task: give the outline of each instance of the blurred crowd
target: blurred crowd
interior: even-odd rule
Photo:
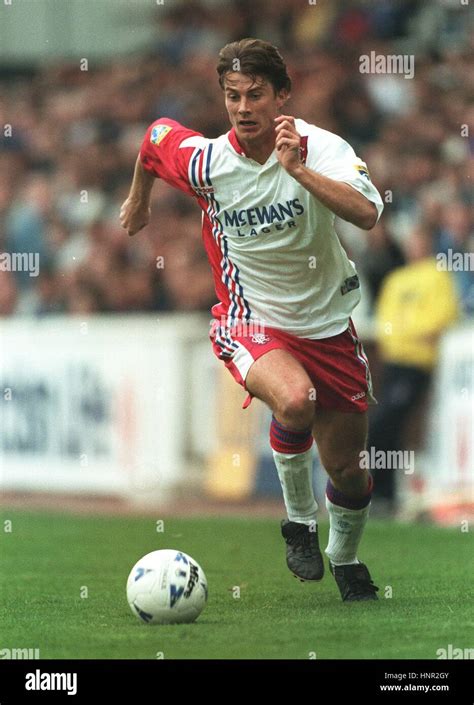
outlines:
[[[195,202],[158,181],[154,186],[151,225],[135,237],[129,239],[117,221],[121,202],[126,198],[137,153],[147,125],[160,116],[172,117],[212,138],[229,129],[215,67],[218,50],[226,43],[250,35],[273,41],[281,50],[294,83],[288,112],[343,136],[369,165],[370,173],[386,204],[383,219],[368,233],[340,221],[337,225],[345,246],[360,271],[368,302],[373,306],[387,273],[404,264],[407,245],[413,232],[423,229],[429,235],[432,253],[468,253],[474,250],[472,168],[474,125],[474,67],[467,6],[457,0],[401,0],[357,1],[319,0],[315,3],[298,0],[188,0],[165,3],[154,10],[156,40],[141,53],[81,71],[77,62],[44,65],[19,72],[3,69],[0,81],[0,253],[40,253],[39,276],[11,271],[0,261],[0,315],[71,313],[209,310],[215,299],[211,274],[201,242],[199,212]],[[360,73],[360,56],[371,55],[415,55],[414,78],[398,74]],[[474,313],[474,272],[472,266],[453,273],[465,315]]]

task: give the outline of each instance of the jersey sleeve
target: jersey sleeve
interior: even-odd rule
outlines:
[[[184,192],[192,195],[196,195],[189,181],[188,170],[189,162],[199,142],[206,140],[201,133],[192,130],[169,118],[160,118],[151,124],[146,133],[140,149],[140,159],[144,169],[152,174]]]
[[[348,184],[363,195],[376,206],[379,219],[384,207],[380,194],[373,184],[367,166],[355,153],[353,149],[345,140],[334,134],[322,130],[315,133],[310,133],[308,140],[308,152],[306,165],[314,171],[328,177]]]

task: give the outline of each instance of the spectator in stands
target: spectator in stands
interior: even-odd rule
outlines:
[[[383,282],[388,274],[395,269],[402,266],[405,262],[405,258],[401,249],[394,239],[382,218],[368,234],[368,246],[364,258],[364,269],[367,283],[368,283],[372,299],[375,301],[378,296]]]
[[[474,259],[474,233],[472,213],[470,208],[460,201],[446,204],[441,211],[441,225],[437,240],[437,251],[442,254],[447,255],[449,261],[453,262],[456,254],[459,265],[453,268],[453,273],[463,309],[469,313],[474,313],[474,268],[468,258],[464,259],[464,255],[471,254],[471,258]]]
[[[17,292],[14,277],[10,272],[0,270],[0,317],[10,316],[16,312]]]
[[[380,391],[376,394],[379,404],[375,409],[370,425],[368,448],[378,451],[403,451],[403,434],[407,419],[427,389],[436,363],[438,344],[441,336],[459,315],[459,302],[451,272],[440,270],[436,259],[432,253],[433,244],[431,232],[424,225],[418,225],[410,234],[405,246],[407,264],[393,271],[384,281],[376,306],[377,336],[380,356],[383,362],[382,378]],[[375,500],[383,500],[388,510],[395,510],[395,469],[375,469]]]
[[[393,0],[377,3],[318,0],[316,6],[296,0],[238,0],[222,3],[186,0],[167,9],[166,4],[156,13],[157,37],[144,52],[78,71],[76,63],[59,62],[32,67],[31,76],[11,79],[6,69],[0,72],[0,125],[13,125],[12,135],[0,133],[0,252],[39,252],[41,278],[13,272],[14,304],[6,307],[10,315],[26,313],[41,315],[80,308],[97,311],[208,310],[213,297],[211,274],[200,258],[199,213],[162,183],[155,191],[153,207],[159,218],[133,252],[120,230],[112,221],[123,201],[143,129],[160,113],[190,124],[212,138],[228,128],[218,81],[209,82],[217,48],[241,36],[264,36],[284,50],[297,91],[289,108],[307,120],[344,136],[371,165],[371,175],[386,204],[382,223],[369,235],[351,227],[340,233],[362,276],[376,293],[385,274],[400,263],[400,253],[416,219],[431,223],[440,253],[450,246],[464,252],[472,250],[472,223],[466,236],[465,209],[473,205],[472,176],[468,169],[470,137],[461,134],[461,125],[468,124],[473,135],[473,111],[468,101],[472,65],[465,6],[440,0],[427,3]],[[392,74],[360,74],[359,56],[375,48],[381,54],[416,53],[415,75],[411,80]],[[466,313],[473,314],[472,273],[457,276]],[[159,255],[166,259],[163,270],[155,265]],[[83,296],[86,287],[91,287],[91,297]],[[126,296],[119,288],[134,289]]]

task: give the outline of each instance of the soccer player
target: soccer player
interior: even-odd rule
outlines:
[[[312,483],[312,445],[314,437],[323,466],[328,474],[326,501],[330,522],[327,557],[344,602],[377,599],[375,586],[366,566],[358,560],[357,553],[369,509],[373,480],[358,458],[366,443],[368,403],[373,402],[368,363],[350,317],[360,298],[359,279],[334,230],[335,214],[363,229],[372,229],[384,208],[380,196],[371,182],[367,168],[343,138],[281,112],[290,95],[291,81],[280,53],[270,43],[257,39],[246,39],[226,45],[219,53],[217,70],[231,127],[230,132],[211,140],[169,118],[159,118],[148,128],[136,164],[130,192],[121,209],[121,225],[133,236],[150,221],[150,192],[157,177],[195,198],[203,210],[202,236],[214,277],[218,303],[211,309],[215,320],[210,332],[213,350],[248,393],[244,409],[255,396],[271,408],[270,441],[288,516],[281,527],[289,570],[303,581],[321,581],[325,567],[319,546],[316,503]]]

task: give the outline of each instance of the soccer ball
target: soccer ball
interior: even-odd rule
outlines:
[[[196,561],[184,552],[168,549],[152,551],[143,557],[133,566],[127,581],[127,599],[133,613],[146,624],[192,623],[199,615],[206,604],[208,593],[207,582],[204,572]]]

